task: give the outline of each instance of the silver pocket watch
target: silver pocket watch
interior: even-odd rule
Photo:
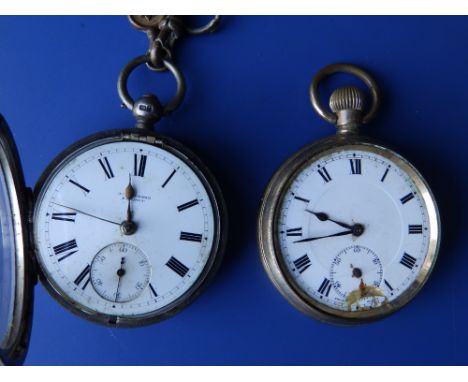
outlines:
[[[337,127],[337,134],[306,146],[286,161],[273,176],[264,193],[258,219],[258,239],[261,261],[271,281],[279,291],[294,307],[308,315],[328,323],[355,324],[383,318],[405,305],[417,294],[430,275],[437,256],[440,240],[440,219],[435,199],[428,185],[416,168],[399,154],[373,139],[360,135],[360,127],[374,117],[378,109],[380,97],[376,82],[368,73],[353,65],[335,63],[319,71],[309,87],[312,105],[321,118]],[[361,79],[368,87],[372,96],[372,104],[367,113],[362,92],[356,87],[340,87],[332,93],[329,103],[331,111],[326,110],[320,102],[318,94],[319,83],[326,77],[340,72],[349,73]]]
[[[1,243],[0,294],[2,305],[0,312],[0,363],[17,364],[23,361],[27,349],[31,323],[33,284],[38,276],[53,297],[73,313],[95,322],[116,327],[130,327],[153,323],[171,316],[187,306],[203,289],[220,264],[226,240],[227,226],[225,204],[220,190],[212,175],[195,154],[177,141],[153,132],[152,127],[161,117],[175,110],[182,100],[185,92],[185,84],[182,74],[172,60],[172,47],[183,32],[198,34],[214,30],[220,18],[216,16],[206,27],[188,30],[180,16],[130,16],[131,23],[148,34],[150,47],[147,53],[129,62],[120,75],[117,89],[125,107],[133,111],[137,121],[134,129],[106,131],[81,140],[58,155],[46,169],[32,193],[25,185],[15,144],[4,119],[0,119],[0,191]],[[134,68],[144,64],[154,71],[169,70],[177,80],[177,94],[165,107],[151,94],[134,101],[127,91],[127,80]]]

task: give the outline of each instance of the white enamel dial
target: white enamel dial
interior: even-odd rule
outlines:
[[[398,299],[417,279],[429,250],[431,226],[427,207],[413,177],[402,169],[387,151],[385,155],[375,151],[367,150],[363,145],[356,149],[351,146],[324,154],[304,168],[291,183],[280,205],[277,233],[281,256],[289,274],[296,285],[319,304],[333,310],[344,311],[369,310]]]
[[[212,249],[217,231],[214,207],[205,183],[189,164],[171,152],[144,142],[116,141],[82,148],[71,154],[52,171],[41,188],[34,211],[34,235],[37,257],[47,280],[67,302],[80,306],[82,311],[91,311],[106,316],[135,317],[156,314],[190,293],[199,278],[204,277],[206,268],[214,255]]]

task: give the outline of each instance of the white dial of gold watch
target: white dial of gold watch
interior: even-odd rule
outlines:
[[[427,208],[410,175],[406,173],[395,163],[380,155],[352,147],[325,155],[302,170],[292,182],[280,207],[277,231],[281,254],[291,276],[304,291],[319,302],[335,309],[347,311],[382,305],[399,297],[415,280],[428,252],[430,227]]]

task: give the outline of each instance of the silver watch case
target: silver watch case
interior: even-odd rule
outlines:
[[[7,223],[13,224],[14,239],[14,257],[15,271],[11,280],[13,293],[12,299],[13,309],[12,320],[0,348],[0,365],[17,365],[22,364],[27,352],[29,341],[32,318],[33,288],[36,279],[33,264],[29,237],[28,222],[31,201],[30,192],[25,185],[21,164],[16,146],[12,135],[4,118],[0,114],[0,166],[4,176],[8,194],[7,198],[12,215],[13,221]],[[0,256],[0,267],[7,262],[3,257],[8,255],[2,252]],[[1,301],[0,309],[6,305],[7,301]],[[0,280],[1,284],[9,280]]]
[[[35,187],[34,194],[25,185],[22,168],[15,143],[5,120],[0,114],[0,166],[4,173],[8,191],[8,199],[12,213],[15,236],[15,258],[16,272],[14,276],[14,310],[12,324],[5,338],[5,346],[0,347],[0,365],[19,365],[23,363],[28,349],[32,319],[33,288],[38,277],[51,295],[68,310],[84,318],[100,324],[116,327],[134,327],[154,323],[170,317],[187,307],[204,289],[215,274],[221,264],[227,239],[227,213],[225,203],[218,184],[208,169],[197,156],[179,142],[144,129],[113,130],[92,135],[74,144],[65,150],[52,161],[41,176]],[[56,169],[78,152],[107,143],[108,142],[143,142],[166,150],[183,160],[199,177],[206,189],[211,201],[215,217],[215,236],[210,257],[202,273],[191,289],[171,304],[152,313],[131,318],[105,315],[94,312],[74,302],[46,277],[43,269],[34,252],[33,223],[34,203]],[[0,261],[4,254],[0,252]],[[0,279],[0,283],[5,281]]]

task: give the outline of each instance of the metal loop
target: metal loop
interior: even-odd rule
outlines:
[[[367,114],[363,118],[362,123],[367,123],[374,117],[379,107],[380,101],[380,92],[377,84],[371,75],[362,69],[354,65],[341,63],[342,64],[332,64],[321,69],[314,78],[310,85],[309,90],[311,102],[313,107],[320,117],[329,123],[336,124],[337,120],[337,116],[331,112],[325,109],[320,101],[318,93],[318,87],[321,80],[331,75],[339,72],[352,74],[362,80],[366,85],[371,93],[373,102],[371,107]]]
[[[193,28],[186,26],[185,27],[187,33],[194,35],[199,35],[201,34],[214,32],[218,27],[220,23],[221,19],[221,16],[217,15],[215,15],[208,23],[203,26],[199,27]]]
[[[141,65],[149,63],[150,59],[148,55],[143,55],[135,58],[128,63],[122,70],[119,75],[117,86],[119,96],[126,108],[132,111],[135,102],[129,94],[127,84],[129,76],[135,68]],[[186,88],[185,81],[181,72],[171,61],[163,59],[162,61],[164,65],[174,76],[176,80],[177,86],[176,94],[170,102],[163,107],[164,115],[169,114],[179,106],[184,97]]]

